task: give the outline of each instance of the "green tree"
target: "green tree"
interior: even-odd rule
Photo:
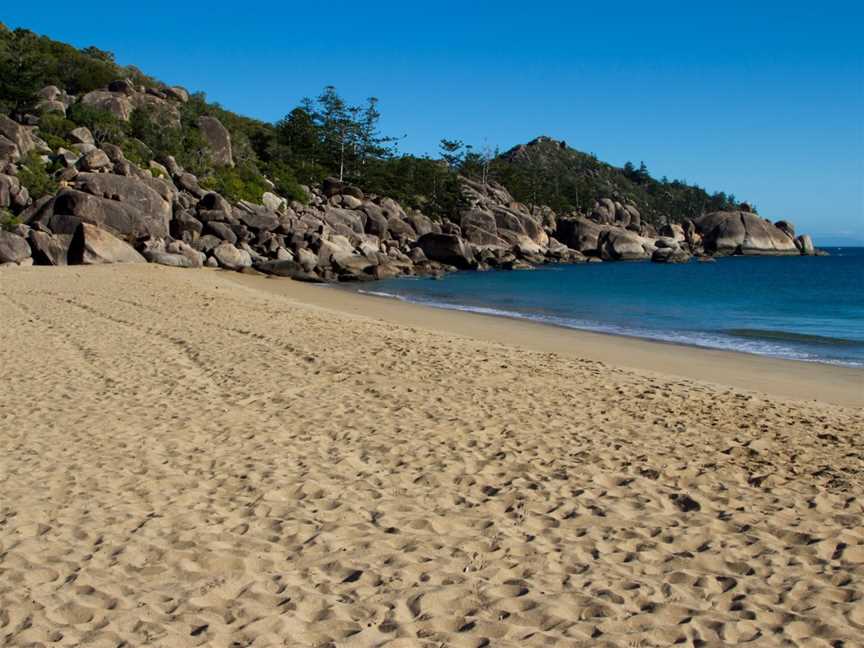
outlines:
[[[450,140],[443,138],[440,141],[439,148],[441,157],[445,162],[451,171],[457,171],[461,166],[464,160],[465,153],[464,149],[465,145],[461,140]]]
[[[36,94],[43,86],[43,80],[47,75],[48,61],[40,54],[36,35],[29,31],[17,28],[14,32],[0,32],[0,110],[17,118],[34,109],[37,102]]]
[[[20,167],[18,174],[19,179],[22,185],[27,188],[30,197],[34,200],[57,191],[58,186],[42,159],[35,151],[31,151],[19,165]]]
[[[90,46],[81,49],[82,54],[92,58],[100,60],[108,63],[115,64],[115,57],[113,53],[108,51],[102,50],[94,46]]]

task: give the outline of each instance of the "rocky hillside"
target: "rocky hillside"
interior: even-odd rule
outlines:
[[[455,269],[520,269],[543,263],[650,259],[657,262],[679,262],[721,254],[814,254],[810,237],[797,237],[790,223],[764,221],[746,205],[732,205],[725,197],[719,209],[659,220],[659,200],[648,183],[636,190],[616,179],[616,170],[544,137],[493,160],[492,171],[527,168],[529,175],[511,174],[509,188],[491,179],[487,167],[478,181],[470,173],[477,156],[456,164],[389,156],[374,130],[357,130],[355,144],[363,144],[367,158],[332,158],[330,128],[352,129],[355,122],[330,123],[346,112],[334,93],[322,95],[318,108],[296,111],[276,126],[236,116],[179,87],[169,87],[133,69],[116,66],[105,52],[82,52],[29,33],[0,31],[0,78],[0,101],[6,114],[0,114],[0,264],[82,264],[147,261],[177,267],[209,266],[260,272],[309,281],[357,281],[404,275],[437,275]],[[553,209],[539,201],[517,202],[510,190],[539,192],[540,185],[520,185],[526,177],[534,183],[537,164],[577,178],[579,209]],[[9,51],[25,52],[38,50],[26,75],[10,64]],[[25,92],[7,82],[18,75],[21,80],[51,79],[57,82]],[[297,175],[314,179],[337,163],[347,177],[299,184]],[[73,56],[82,57],[75,72],[53,60]]]
[[[710,194],[700,187],[681,181],[653,178],[643,163],[638,167],[629,163],[621,168],[601,162],[595,157],[572,148],[565,142],[542,136],[528,143],[517,146],[495,158],[490,165],[489,175],[507,186],[518,199],[528,202],[547,204],[559,211],[589,213],[597,201],[604,198],[635,206],[640,212],[643,221],[658,226],[675,223],[713,211],[736,211],[739,205],[734,196],[719,192]]]

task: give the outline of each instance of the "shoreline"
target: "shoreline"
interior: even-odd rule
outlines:
[[[480,307],[474,308],[457,304],[452,305],[439,302],[427,302],[411,300],[395,294],[348,288],[346,284],[333,284],[332,288],[352,293],[384,299],[390,299],[427,308],[466,313],[532,323],[553,328],[650,342],[677,347],[719,351],[795,362],[847,368],[864,373],[864,364],[856,364],[849,362],[814,359],[793,358],[767,353],[761,353],[679,340],[645,336],[596,328],[572,326],[552,321],[521,314],[516,311],[502,311],[489,307],[485,313]]]
[[[786,359],[731,350],[707,348],[675,342],[569,328],[533,320],[442,308],[330,286],[311,285],[284,279],[234,273],[228,279],[244,286],[283,296],[297,302],[333,311],[441,333],[451,334],[497,344],[609,364],[613,366],[751,391],[788,400],[822,402],[851,407],[864,407],[864,370],[846,366]]]

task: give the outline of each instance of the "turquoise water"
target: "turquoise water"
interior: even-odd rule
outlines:
[[[832,248],[830,257],[734,257],[718,259],[716,263],[669,265],[646,263],[615,263],[545,266],[532,271],[454,273],[440,280],[401,278],[364,286],[362,291],[440,307],[535,320],[560,326],[794,359],[864,367],[864,248]]]

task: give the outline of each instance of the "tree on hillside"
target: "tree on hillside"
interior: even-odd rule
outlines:
[[[490,170],[492,161],[499,156],[498,149],[494,149],[485,141],[483,147],[478,151],[474,149],[472,145],[467,145],[463,161],[461,167],[462,172],[467,176],[477,178],[483,185],[488,184],[490,177]]]
[[[457,171],[463,163],[465,153],[464,150],[464,143],[460,140],[449,140],[443,137],[440,141],[439,147],[441,158],[447,165],[451,171]]]
[[[82,54],[84,54],[90,57],[114,64],[115,62],[115,56],[112,52],[103,50],[93,46],[89,46],[81,49]]]
[[[372,97],[367,100],[365,105],[348,105],[339,95],[334,86],[327,86],[316,100],[304,99],[300,108],[310,120],[315,131],[317,142],[315,153],[316,162],[329,169],[333,169],[341,180],[362,177],[369,162],[386,158],[393,154],[393,146],[396,138],[381,135],[377,126],[380,118],[377,98]],[[306,137],[312,133],[308,123],[303,123],[304,115],[291,113],[284,125],[301,128]]]
[[[333,86],[327,86],[317,100],[317,106],[308,101],[308,106],[312,109],[311,113],[320,126],[324,150],[330,164],[327,166],[334,166],[338,168],[338,176],[340,180],[344,179],[345,163],[345,157],[349,142],[352,138],[353,123],[348,108]]]
[[[46,62],[39,52],[37,38],[34,33],[21,29],[17,29],[13,32],[3,32],[3,37],[0,41],[0,110],[18,117],[34,108],[36,103],[36,93],[42,88],[42,80],[46,75]]]

